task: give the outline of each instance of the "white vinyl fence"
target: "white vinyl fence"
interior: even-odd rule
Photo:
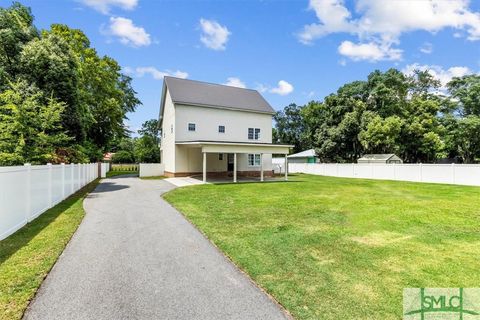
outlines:
[[[0,240],[4,239],[47,210],[60,202],[87,184],[98,178],[98,164],[94,163],[88,164],[32,165],[0,167]]]
[[[164,164],[156,163],[140,163],[139,166],[139,177],[160,176],[164,175]]]
[[[480,165],[472,164],[353,164],[299,163],[288,163],[289,173],[303,173],[328,176],[355,178],[394,180],[419,182],[440,183],[477,186],[480,186]]]

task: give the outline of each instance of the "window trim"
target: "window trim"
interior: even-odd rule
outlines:
[[[261,134],[261,128],[250,127],[252,128],[248,128],[248,131],[247,136],[248,140],[260,140]]]
[[[261,154],[247,154],[247,166],[250,167],[260,167],[261,165]],[[250,156],[253,156],[253,164],[250,164]],[[258,163],[257,165],[257,161],[258,159]]]
[[[188,123],[187,128],[188,132],[196,132],[196,123]],[[193,129],[193,130],[191,129],[192,127]]]

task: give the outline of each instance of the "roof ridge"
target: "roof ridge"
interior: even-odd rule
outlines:
[[[164,78],[170,78],[174,79],[179,80],[194,82],[206,84],[218,86],[239,89],[254,91],[260,94],[258,90],[250,88],[244,88],[233,86],[228,85],[224,84],[220,84],[211,82],[198,80],[192,79],[183,78],[171,76],[164,76]]]

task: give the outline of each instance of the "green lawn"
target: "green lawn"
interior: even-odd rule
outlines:
[[[36,219],[9,237],[0,242],[0,319],[20,319],[25,309],[45,277],[54,264],[80,223],[84,215],[83,200],[88,193],[94,189],[98,182],[98,180],[88,185],[64,201],[44,213]]]
[[[145,180],[162,180],[168,177],[164,176],[148,176],[146,177],[140,177],[140,179]]]
[[[404,287],[480,287],[480,188],[459,186],[339,178],[304,175],[298,175],[285,182],[203,185],[175,189],[163,196],[181,211],[239,266],[272,295],[298,319],[400,319],[402,315],[402,291]]]
[[[106,175],[107,178],[112,177],[123,175],[131,175],[133,174],[138,175],[138,171],[133,171],[115,170],[111,170],[107,172]]]

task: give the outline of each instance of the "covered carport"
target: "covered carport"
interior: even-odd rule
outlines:
[[[196,147],[201,149],[202,157],[202,178],[205,183],[207,180],[207,154],[214,153],[233,154],[233,182],[237,182],[238,156],[240,154],[260,154],[260,166],[259,170],[260,174],[260,181],[264,181],[264,175],[263,158],[265,154],[281,154],[285,157],[285,161],[287,164],[287,156],[292,145],[261,143],[231,142],[209,141],[188,141],[184,142],[177,142],[176,145],[183,146]],[[285,173],[285,180],[288,180],[288,170]]]

